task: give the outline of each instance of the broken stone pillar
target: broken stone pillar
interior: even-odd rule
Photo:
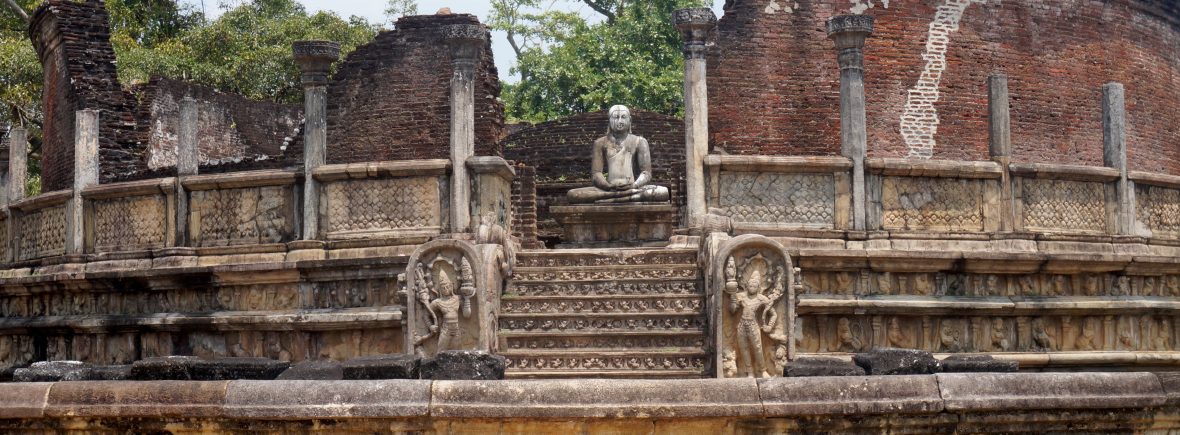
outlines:
[[[866,15],[841,15],[828,20],[827,25],[828,36],[835,42],[841,74],[840,94],[842,154],[853,161],[852,193],[852,230],[862,231],[866,229],[866,212],[865,159],[867,143],[863,62],[864,58],[863,49],[865,39],[873,33],[874,18]]]
[[[302,219],[302,240],[314,240],[318,238],[319,222],[319,184],[312,175],[315,170],[325,163],[327,127],[326,122],[326,100],[328,76],[331,64],[339,59],[340,48],[339,43],[331,41],[316,41],[297,41],[292,45],[294,58],[302,73],[301,77],[305,92],[304,127],[304,195]]]
[[[1136,216],[1134,190],[1133,183],[1128,179],[1126,142],[1125,97],[1124,85],[1112,82],[1103,86],[1102,114],[1103,124],[1104,162],[1105,166],[1119,170],[1119,177],[1117,181],[1116,192],[1117,212],[1116,233],[1120,235],[1136,235]]]
[[[12,128],[9,134],[9,155],[6,194],[6,207],[25,198],[27,178],[27,131],[22,128]],[[8,248],[6,261],[14,261],[14,252],[12,240],[15,228],[15,219],[12,209],[8,207],[8,217],[6,221],[8,238],[4,242]]]
[[[451,50],[453,71],[450,87],[450,144],[452,173],[450,195],[450,215],[452,232],[472,232],[470,215],[471,191],[471,178],[466,162],[474,153],[474,83],[475,65],[479,58],[480,50],[487,42],[487,33],[482,26],[468,24],[443,26],[443,36]]]
[[[84,227],[84,203],[82,192],[85,188],[99,184],[99,111],[91,109],[76,111],[73,188],[72,196],[67,209],[66,236],[65,250],[67,254],[82,254],[84,249],[85,232]]]
[[[685,65],[684,100],[685,106],[686,165],[685,180],[687,203],[688,208],[685,214],[686,226],[693,227],[699,223],[699,217],[707,213],[703,161],[708,152],[708,111],[705,52],[708,33],[715,27],[717,20],[715,14],[708,8],[690,8],[674,11],[674,21],[682,36]]]
[[[1009,232],[1015,229],[1015,208],[1010,171],[1011,155],[1011,137],[1008,80],[1006,75],[996,74],[989,77],[987,84],[989,100],[989,153],[992,160],[1000,165],[1002,169],[1000,192],[1000,227],[1001,231]]]
[[[183,185],[182,180],[187,177],[197,175],[199,162],[197,129],[198,117],[196,100],[187,96],[180,102],[180,122],[178,130],[177,162],[176,205],[176,222],[173,246],[183,246],[187,245],[188,209],[189,203],[187,193]]]

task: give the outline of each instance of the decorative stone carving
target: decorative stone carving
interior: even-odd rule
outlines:
[[[34,259],[64,254],[65,250],[66,228],[66,206],[63,204],[39,209],[31,212],[19,214],[17,224],[16,256],[20,260]]]
[[[882,225],[884,229],[959,231],[982,231],[984,227],[983,198],[984,180],[919,177],[884,177],[882,181]]]
[[[819,228],[830,228],[834,227],[835,203],[835,188],[834,177],[829,174],[789,174],[746,172],[722,172],[719,177],[720,189],[720,206],[715,210],[739,223],[776,223]]]
[[[653,176],[651,168],[649,145],[645,138],[631,134],[631,119],[629,109],[624,106],[618,105],[609,109],[610,125],[608,134],[596,140],[593,145],[591,164],[591,179],[593,186],[570,190],[567,196],[570,203],[618,203],[641,202],[665,202],[669,200],[669,191],[667,187],[650,184]]]
[[[1106,202],[1103,183],[1061,180],[1025,178],[1021,180],[1023,203],[1023,215],[1025,227],[1032,230],[1081,231],[1105,232],[1107,228]]]
[[[327,208],[326,229],[330,238],[368,236],[375,232],[405,230],[430,230],[437,231],[441,229],[441,216],[439,183],[437,177],[408,177],[384,179],[345,180],[328,182],[324,186]]]
[[[711,259],[711,287],[714,300],[714,318],[718,320],[716,326],[717,366],[724,368],[718,371],[719,376],[769,377],[773,373],[778,373],[794,353],[794,344],[787,333],[794,330],[793,310],[796,287],[800,285],[795,279],[797,272],[793,267],[789,256],[781,245],[766,237],[755,235],[744,235],[723,242]],[[725,356],[731,352],[737,370],[724,370]]]
[[[195,191],[191,193],[191,203],[190,238],[199,246],[219,246],[286,242],[293,238],[293,195],[291,186],[264,186],[266,187],[208,190]]]
[[[110,252],[154,249],[164,247],[166,243],[165,234],[168,225],[166,197],[162,195],[144,195],[111,199],[97,200],[93,201],[93,248],[95,252]]]
[[[440,239],[422,245],[411,255],[406,274],[407,296],[410,300],[407,344],[413,346],[413,352],[420,356],[432,356],[443,350],[490,350],[496,345],[494,332],[499,288],[489,289],[493,282],[498,283],[499,263],[497,256],[491,255],[495,262],[490,264],[470,242],[456,239]]]
[[[1136,202],[1138,218],[1156,237],[1162,237],[1180,238],[1180,189],[1176,189],[1147,185],[1136,184]]]

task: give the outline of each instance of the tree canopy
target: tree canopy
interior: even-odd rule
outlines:
[[[520,74],[520,82],[504,85],[502,93],[508,117],[528,121],[542,121],[584,112],[599,110],[618,104],[674,115],[682,113],[683,62],[680,37],[672,22],[672,12],[679,8],[709,6],[711,0],[580,0],[597,14],[600,21],[589,20],[577,14],[543,9],[552,1],[532,0],[493,0],[489,23],[492,28],[505,31],[518,58],[512,72]]]

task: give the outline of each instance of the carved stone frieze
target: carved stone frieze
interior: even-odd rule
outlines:
[[[593,270],[580,269],[544,270],[517,270],[514,274],[514,280],[521,282],[574,281],[590,281],[623,280],[629,279],[640,280],[695,279],[698,271],[694,268],[648,268],[616,268]]]
[[[508,350],[517,350],[526,349],[533,350],[600,349],[622,348],[631,349],[674,348],[701,348],[704,344],[704,338],[698,334],[691,334],[684,335],[657,335],[636,337],[632,336],[609,337],[599,336],[563,336],[554,337],[508,336],[506,340]]]
[[[93,201],[93,251],[98,252],[111,252],[154,249],[164,247],[166,243],[165,234],[168,226],[167,199],[164,195],[144,195],[137,196],[97,200]]]
[[[441,215],[439,181],[437,177],[408,177],[400,178],[331,181],[324,185],[327,220],[323,222],[330,237],[345,237],[350,234],[364,234],[376,232],[415,229],[439,229],[441,225]]]
[[[719,212],[731,218],[738,223],[776,223],[823,228],[834,227],[835,205],[835,178],[829,174],[787,174],[756,172],[722,172],[719,177],[720,185]]]
[[[882,181],[882,225],[884,229],[897,230],[981,231],[984,229],[983,193],[985,180],[920,177],[884,177]]]
[[[935,296],[1006,297],[1040,296],[1045,297],[1087,297],[1142,296],[1167,297],[1180,296],[1180,275],[1150,276],[1129,276],[1107,273],[1083,273],[1070,275],[1054,274],[980,274],[946,273],[851,272],[839,271],[813,271],[804,275],[801,294],[816,295],[869,296]]]
[[[1174,351],[1177,347],[1176,317],[1152,314],[1096,315],[1046,315],[1037,316],[906,316],[838,315],[804,315],[797,318],[796,341],[800,351],[810,353],[853,353],[876,347],[892,347],[913,348],[942,353],[981,352],[1035,352]]]
[[[700,293],[696,283],[690,280],[671,281],[633,282],[606,281],[588,282],[553,282],[521,283],[515,282],[511,283],[506,294],[516,296],[565,296],[588,295],[649,295],[653,294],[674,295],[692,295]]]
[[[66,226],[66,204],[47,207],[26,213],[18,214],[15,245],[17,259],[23,260],[40,258],[64,254],[65,250]]]
[[[654,297],[619,299],[553,299],[549,298],[540,300],[507,300],[502,302],[501,307],[502,313],[509,314],[559,314],[592,313],[693,313],[701,311],[703,302],[699,295],[679,298]]]
[[[1138,213],[1138,219],[1157,237],[1163,237],[1180,238],[1180,189],[1175,189],[1146,185],[1136,185],[1136,198]]]
[[[679,315],[675,314],[662,315],[614,314],[608,316],[595,317],[577,316],[523,316],[503,317],[499,319],[500,330],[515,331],[656,331],[701,328],[705,326],[705,318],[698,314]]]
[[[261,187],[195,191],[191,193],[190,237],[197,246],[218,246],[274,243],[290,241],[294,234],[294,198],[291,186],[265,186]]]
[[[645,356],[621,356],[617,357],[599,356],[575,357],[522,357],[514,356],[508,358],[507,368],[515,370],[580,370],[584,371],[605,370],[685,370],[702,371],[706,366],[708,357],[704,355],[679,356],[647,355]]]
[[[712,318],[716,319],[715,342],[719,377],[768,377],[780,370],[794,353],[790,335],[794,328],[794,307],[797,274],[785,249],[778,243],[766,237],[755,235],[744,235],[722,242],[710,259],[710,291],[714,298]]]
[[[516,266],[524,268],[535,267],[580,267],[603,266],[652,265],[679,264],[696,264],[696,253],[691,251],[677,251],[671,252],[647,251],[639,253],[624,255],[556,255],[541,255],[531,254],[518,256]]]
[[[1107,215],[1104,183],[1092,182],[1027,178],[1021,179],[1023,216],[1025,227],[1032,230],[1105,232],[1107,228]]]

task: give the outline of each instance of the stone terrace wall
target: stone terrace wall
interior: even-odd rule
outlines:
[[[123,90],[118,82],[114,50],[109,41],[109,17],[101,1],[78,3],[62,0],[49,0],[34,13],[30,29],[30,37],[39,54],[44,71],[44,141],[41,161],[43,190],[48,191],[68,188],[72,186],[75,110],[100,109],[100,138],[101,180],[106,181],[144,168],[139,152],[146,140],[148,121],[135,116],[136,103],[131,94]]]
[[[537,207],[537,219],[539,226],[546,227],[545,221],[552,221],[548,214],[549,205],[565,205],[565,193],[569,188],[589,185],[591,149],[594,140],[607,133],[608,117],[607,111],[597,111],[539,124],[521,129],[506,137],[503,142],[505,158],[536,167]],[[650,146],[654,183],[670,187],[673,204],[680,206],[685,204],[684,188],[685,156],[683,119],[641,110],[632,110],[632,129],[634,133],[647,139]]]
[[[198,137],[201,165],[210,167],[228,165],[245,166],[238,169],[264,169],[299,163],[303,156],[295,149],[301,140],[302,107],[266,101],[254,101],[235,94],[224,93],[205,87],[173,79],[154,78],[148,85],[136,90],[142,102],[140,115],[152,119],[150,135],[144,157],[149,170],[175,169],[180,102],[186,95],[198,100]]]
[[[520,163],[515,165],[516,175],[512,183],[512,235],[520,237],[522,246],[526,249],[534,249],[542,247],[538,242],[537,233],[536,168]]]
[[[341,62],[328,90],[328,163],[344,163],[387,160],[449,158],[450,81],[452,69],[449,50],[440,33],[441,26],[453,24],[478,24],[478,19],[472,14],[408,16],[398,20],[394,30],[380,33],[373,42],[360,47]],[[475,96],[475,133],[476,155],[500,155],[499,143],[504,126],[502,104],[498,101],[499,83],[489,43],[483,50],[477,73]]]
[[[866,42],[866,90],[870,157],[902,157],[933,142],[933,159],[987,160],[987,103],[985,81],[990,73],[1005,73],[1010,77],[1014,161],[1102,165],[1101,85],[1112,80],[1124,83],[1127,89],[1129,158],[1131,169],[1180,174],[1180,148],[1176,139],[1180,122],[1180,57],[1179,6],[1162,0],[1128,0],[1065,2],[1027,2],[988,0],[933,0],[884,2],[879,0],[730,0],[717,29],[716,44],[709,52],[710,125],[713,146],[733,154],[834,155],[839,153],[838,73],[835,50],[825,34],[824,22],[833,15],[863,12],[876,17],[876,33]],[[936,98],[932,106],[920,103]]]

